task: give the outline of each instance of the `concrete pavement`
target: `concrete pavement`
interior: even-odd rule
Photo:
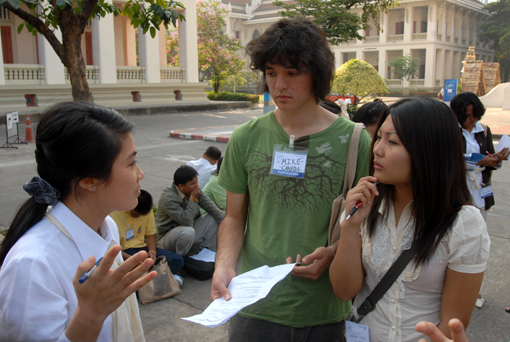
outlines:
[[[203,132],[228,136],[226,132],[243,123],[262,114],[262,109],[255,110],[237,110],[212,112],[178,113],[167,115],[133,116],[128,118],[135,123],[134,139],[138,152],[137,161],[146,174],[141,184],[143,188],[149,191],[157,202],[164,187],[171,184],[174,170],[186,161],[200,157],[208,146],[213,145],[225,151],[226,143],[197,140],[174,139],[169,137],[169,130],[185,130],[205,128]],[[470,342],[481,341],[508,342],[510,338],[510,314],[504,312],[504,308],[510,304],[510,292],[508,266],[510,243],[510,231],[507,226],[510,219],[510,182],[508,178],[510,163],[506,161],[502,169],[494,173],[493,184],[497,203],[489,213],[487,221],[492,242],[490,258],[485,276],[483,292],[487,302],[483,308],[474,310],[468,332]],[[157,302],[139,306],[147,341],[226,341],[228,325],[224,325],[216,328],[207,328],[179,319],[202,312],[209,304],[210,280],[202,282],[187,275],[181,295]],[[20,145],[18,150],[0,149],[0,189],[3,193],[0,197],[0,227],[7,227],[19,205],[28,197],[20,186],[36,174],[34,158],[34,144]],[[489,126],[505,126],[505,115],[509,115],[506,125],[510,124],[510,118],[510,113],[499,113],[500,119]],[[0,125],[0,147],[5,141],[5,125]],[[24,139],[25,126],[20,125],[20,131]],[[482,122],[489,119],[489,110]],[[34,130],[37,123],[33,122]]]
[[[222,126],[217,126],[207,127],[203,126],[195,128],[172,130],[170,132],[170,137],[174,138],[196,140],[205,140],[223,142],[228,142],[231,134],[236,126],[234,125],[226,125]],[[500,108],[492,108],[488,107],[485,114],[480,121],[490,127],[494,139],[499,140],[504,133],[510,136],[510,110],[503,110]],[[398,100],[399,98],[388,97],[382,99],[386,104],[390,105]]]

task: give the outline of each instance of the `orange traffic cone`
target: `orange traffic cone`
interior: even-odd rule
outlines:
[[[26,117],[26,126],[25,143],[35,143],[32,130],[29,114]]]

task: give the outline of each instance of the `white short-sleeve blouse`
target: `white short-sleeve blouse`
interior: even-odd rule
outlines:
[[[360,322],[369,326],[370,342],[415,342],[426,336],[415,331],[414,327],[420,320],[429,321],[437,324],[440,319],[442,292],[447,268],[464,273],[477,273],[484,272],[489,255],[490,240],[484,220],[477,208],[465,205],[460,211],[450,231],[445,236],[428,262],[416,268],[410,263],[395,282],[377,304],[375,309]],[[355,299],[354,307],[359,307],[384,275],[404,250],[410,248],[414,232],[414,221],[411,215],[412,201],[403,211],[397,227],[393,207],[391,203],[386,220],[382,221],[384,202],[381,206],[378,226],[373,237],[369,238],[366,225],[361,228],[362,246],[362,260],[366,274],[365,281],[360,292]]]
[[[102,258],[113,239],[118,245],[119,237],[115,222],[108,215],[100,228],[101,236],[91,229],[60,201],[52,209],[53,214],[66,228],[74,241],[65,236],[59,229],[45,219],[41,220],[21,237],[8,253],[0,270],[0,341],[68,341],[65,335],[65,331],[77,308],[77,298],[72,282],[79,264],[92,254],[97,259]],[[113,340],[113,322],[111,314],[104,323],[97,341],[105,342]]]

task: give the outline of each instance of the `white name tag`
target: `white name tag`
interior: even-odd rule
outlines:
[[[349,321],[346,320],[346,334],[347,342],[369,342],[369,330],[368,326],[361,324]]]
[[[493,194],[492,186],[490,185],[483,187],[480,191],[481,197],[484,198],[492,196]]]
[[[129,229],[126,233],[126,240],[128,241],[134,237],[134,232],[132,228],[130,231]]]
[[[284,145],[276,144],[274,150],[271,171],[272,174],[281,176],[297,178],[304,178],[305,174],[307,155],[308,150],[305,148],[293,147],[292,149]]]

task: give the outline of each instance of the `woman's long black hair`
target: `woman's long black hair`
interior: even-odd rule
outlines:
[[[411,179],[413,199],[412,212],[415,222],[414,242],[418,250],[414,260],[416,265],[425,263],[433,254],[442,239],[452,225],[463,205],[470,204],[471,198],[466,181],[466,173],[459,127],[455,115],[447,105],[434,99],[426,98],[410,98],[401,100],[390,106],[388,110],[382,115],[378,125],[378,130],[388,116],[391,116],[395,129],[400,140],[410,155],[411,161]],[[369,236],[375,234],[379,208],[383,200],[392,201],[394,193],[394,185],[378,184],[379,196],[377,196],[367,219]],[[370,166],[370,174],[374,173],[373,139]]]
[[[37,171],[39,176],[60,192],[60,200],[66,199],[81,180],[88,177],[104,180],[108,180],[113,163],[121,148],[121,140],[122,136],[132,131],[133,125],[120,114],[112,109],[80,101],[58,103],[47,110],[41,117],[36,130],[36,153]],[[8,252],[19,239],[33,226],[43,218],[48,206],[43,203],[37,203],[31,196],[19,209],[0,247],[0,266],[2,265]]]

